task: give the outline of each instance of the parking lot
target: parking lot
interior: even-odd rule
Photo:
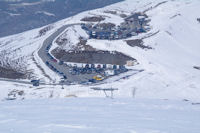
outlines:
[[[63,82],[68,84],[71,83],[79,83],[96,82],[101,81],[107,78],[112,75],[120,74],[122,72],[129,71],[126,69],[122,66],[113,65],[112,68],[110,65],[110,67],[105,64],[86,64],[82,63],[82,66],[75,65],[76,63],[73,65],[67,62],[56,59],[49,51],[52,45],[52,42],[56,36],[57,37],[62,31],[68,27],[73,26],[71,25],[66,25],[62,27],[45,40],[43,45],[39,51],[38,53],[41,58],[48,68],[55,72],[56,74],[60,75],[61,79],[65,81]]]
[[[129,37],[134,36],[140,33],[147,32],[149,29],[146,27],[148,22],[150,21],[147,15],[139,12],[140,13],[135,13],[129,16],[124,19],[124,22],[117,26],[115,24],[111,23],[101,23],[95,24],[87,23],[82,24],[82,29],[84,29],[88,34],[90,38],[99,39],[107,39],[112,40],[125,39]]]

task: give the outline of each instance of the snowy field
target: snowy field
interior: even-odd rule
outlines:
[[[157,100],[150,100],[119,99],[95,99],[93,98],[89,99],[73,98],[71,99],[62,99],[40,100],[11,101],[0,102],[0,132],[3,133],[199,133],[200,129],[200,105],[194,105],[189,101],[179,101]]]

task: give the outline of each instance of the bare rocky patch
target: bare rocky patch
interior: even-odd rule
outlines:
[[[164,1],[162,2],[161,2],[157,4],[154,6],[152,6],[145,10],[144,13],[145,13],[158,7],[168,2],[169,1]]]
[[[199,70],[200,70],[200,66],[195,66],[192,68]]]
[[[20,90],[15,89],[11,90],[8,94],[8,98],[7,96],[6,100],[13,100],[20,99],[24,99],[25,92],[23,91],[25,90]]]
[[[49,25],[45,27],[39,31],[39,33],[38,37],[40,37],[44,35],[54,27],[51,25]]]
[[[117,15],[117,11],[106,10],[106,11],[103,12],[105,13],[109,13],[110,14]]]
[[[104,20],[105,20],[105,18],[101,16],[95,16],[91,17],[86,17],[81,19],[81,21],[90,22],[100,22]]]
[[[117,15],[121,17],[121,18],[125,18],[128,17],[126,14],[122,13],[118,13],[117,11],[107,10],[103,12],[106,13],[114,15]]]
[[[13,69],[5,68],[0,66],[0,77],[2,78],[17,79],[23,79],[27,76],[25,74],[17,71]]]
[[[119,52],[113,51],[115,52],[105,51],[72,51],[68,52],[64,50],[58,49],[56,49],[52,51],[52,54],[58,59],[67,62],[85,63],[92,64],[100,63],[101,64],[112,64],[121,65],[125,65],[128,60],[135,60],[135,59],[124,54]]]
[[[200,18],[197,18],[197,20],[200,24]]]
[[[67,43],[68,41],[68,39],[67,38],[59,37],[58,37],[55,42],[57,43],[55,44],[59,44],[57,45],[61,46]]]
[[[122,19],[123,18],[129,17],[125,14],[123,13],[119,15]]]
[[[149,46],[145,46],[143,40],[141,39],[136,39],[134,40],[126,40],[126,42],[129,46],[134,47],[138,47],[144,49],[151,49],[153,48]]]
[[[6,51],[1,51],[0,54],[0,76],[1,78],[18,79],[24,79],[29,78],[27,79],[31,78],[32,72],[27,70],[27,67],[25,61],[25,57],[21,57],[16,59],[14,57],[10,57],[10,53]]]
[[[71,48],[67,51],[85,51],[83,50],[88,51],[93,51],[97,50],[95,49],[89,45],[87,45],[87,39],[83,38],[84,37],[79,37],[79,41],[76,45],[69,47]],[[56,41],[57,45],[58,44],[61,49],[63,48],[61,47],[63,47],[69,42],[67,38],[59,37]]]
[[[96,51],[96,49],[89,45],[87,45],[87,40],[83,38],[80,37],[79,39],[79,43],[77,45],[74,49],[74,51]]]
[[[174,16],[170,17],[170,19],[177,18],[175,17],[181,16],[180,12],[179,14],[175,14]]]

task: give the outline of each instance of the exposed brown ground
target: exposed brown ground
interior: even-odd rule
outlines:
[[[125,65],[127,60],[135,60],[135,59],[123,54],[118,52],[114,52],[112,53],[108,51],[75,51],[67,52],[63,50],[57,49],[55,50],[53,50],[52,53],[57,59],[68,62],[86,63],[91,64],[108,64]]]
[[[94,16],[92,17],[86,17],[81,19],[81,21],[92,22],[99,22],[104,20],[106,19],[101,16]]]
[[[0,68],[0,77],[2,78],[17,79],[22,79],[26,78],[26,74],[18,72],[15,70],[7,68],[1,67]]]
[[[144,45],[142,40],[140,39],[136,39],[134,40],[126,40],[126,42],[129,46],[134,47],[138,47],[144,49],[153,49],[149,46],[146,46]]]

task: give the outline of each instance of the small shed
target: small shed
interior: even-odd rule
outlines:
[[[126,63],[127,66],[134,66],[136,62],[133,60],[128,60]]]
[[[39,86],[40,80],[31,80],[31,82],[33,85],[34,86]]]

